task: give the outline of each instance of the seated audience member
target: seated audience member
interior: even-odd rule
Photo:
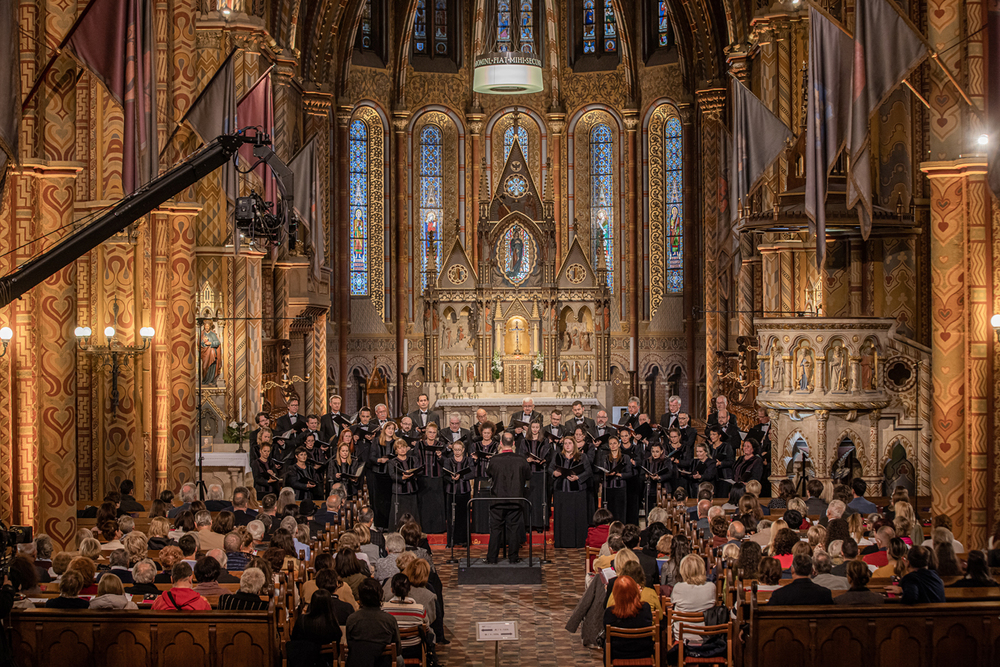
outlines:
[[[878,567],[882,567],[888,563],[888,546],[895,537],[895,529],[891,526],[887,525],[877,529],[875,536],[875,542],[877,547],[877,551],[862,556],[865,563]]]
[[[621,577],[630,577],[638,584],[641,589],[641,599],[650,606],[655,620],[661,620],[663,613],[662,608],[657,591],[653,588],[649,587],[645,585],[645,575],[640,564],[634,561],[630,561],[625,563],[618,574]],[[614,593],[612,592],[608,599],[606,607],[614,607]]]
[[[204,552],[214,548],[223,548],[223,541],[225,533],[220,534],[213,529],[220,517],[224,514],[229,514],[225,522],[231,531],[234,524],[232,514],[230,513],[220,513],[214,520],[209,510],[200,511],[195,514],[195,521],[196,533],[198,541],[198,549]]]
[[[953,546],[956,554],[962,554],[965,552],[965,548],[963,544],[954,538],[952,531],[953,529],[953,524],[950,516],[942,514],[932,518],[932,535],[934,535],[939,528],[948,530],[951,535]]]
[[[371,564],[368,555],[360,551],[361,543],[359,538],[354,532],[346,532],[341,534],[337,544],[338,548],[350,548],[354,553],[356,558],[364,563],[368,566],[370,573],[371,569]]]
[[[935,571],[942,577],[964,576],[964,571],[955,553],[953,545],[950,540],[946,542],[934,545],[933,550],[936,561]]]
[[[158,558],[162,571],[155,576],[154,583],[159,584],[163,584],[172,583],[171,574],[173,566],[183,560],[183,555],[181,549],[176,546],[170,546],[160,550]]]
[[[825,529],[821,526],[814,526],[817,530],[821,529],[825,531],[825,536],[821,546],[829,550],[829,543],[837,540],[842,541],[851,537],[850,527],[848,521],[841,519],[837,519],[828,523]]]
[[[97,587],[95,582],[96,568],[94,561],[83,556],[77,556],[69,562],[68,570],[77,570],[84,578],[85,584],[79,593],[82,595],[95,595],[97,592]]]
[[[356,556],[354,551],[349,548],[341,548],[337,553],[335,560],[335,568],[338,574],[342,579],[351,589],[353,595],[357,600],[359,585],[367,578],[363,571],[363,564]]]
[[[996,587],[1000,585],[993,577],[988,566],[985,552],[978,550],[973,550],[968,554],[965,572],[965,576],[961,579],[949,585],[949,587]]]
[[[762,550],[760,546],[754,542],[750,541],[745,541],[740,544],[740,552],[734,569],[737,580],[753,580],[759,578],[759,566],[762,559]]]
[[[258,511],[254,509],[250,509],[248,504],[249,496],[249,488],[241,486],[234,489],[232,502],[234,522],[236,526],[245,526],[255,519],[258,515]]]
[[[224,499],[223,487],[219,484],[211,484],[208,488],[208,500],[205,501],[206,509],[212,512],[232,511],[232,503]]]
[[[608,556],[613,552],[609,546],[611,538],[616,536],[620,537],[624,527],[624,523],[617,521],[613,521],[608,528],[608,536],[604,543],[601,545],[598,557]]]
[[[186,534],[177,541],[182,554],[182,560],[187,563],[193,569],[197,561],[197,552],[199,548],[198,537],[194,534]]]
[[[763,548],[769,545],[771,541],[771,536],[773,528],[773,524],[771,520],[767,519],[762,519],[757,524],[756,531],[749,539]]]
[[[382,606],[383,610],[391,615],[396,619],[400,631],[415,627],[421,627],[428,631],[429,623],[425,607],[409,596],[411,585],[405,574],[400,573],[394,576],[392,580],[393,597]],[[422,641],[420,637],[404,639],[402,645],[402,657],[407,658],[420,658],[422,653],[420,646]]]
[[[712,534],[712,539],[711,546],[714,548],[722,546],[727,542],[727,533],[729,526],[728,520],[723,516],[715,516],[710,521],[710,530]]]
[[[779,561],[773,557],[765,557],[761,559],[759,567],[759,579],[757,587],[758,591],[774,591],[780,587],[780,582],[783,570]]]
[[[132,574],[133,584],[125,589],[125,592],[130,595],[157,596],[161,593],[154,582],[157,572],[156,563],[149,558],[138,561],[132,568]]]
[[[52,564],[51,560],[53,555],[54,549],[53,540],[47,535],[41,532],[35,539],[36,557],[35,555],[34,566],[37,572],[39,582],[46,583],[51,581],[52,576],[49,570]]]
[[[336,583],[331,592],[339,599],[347,603],[352,607],[352,611],[357,609],[357,602],[349,585],[341,580],[335,569],[334,555],[327,553],[320,553],[316,558],[314,565],[316,573],[316,577],[302,584],[300,589],[303,603],[308,603],[313,593],[320,588],[320,575],[327,571],[334,573]]]
[[[360,522],[356,522],[352,530],[359,540],[361,553],[365,555],[371,569],[373,569],[373,564],[382,557],[385,552],[384,548],[372,542],[371,539],[372,532],[369,526]],[[300,532],[303,527],[300,526]]]
[[[251,522],[247,525],[247,530],[251,537],[252,538],[251,551],[262,545],[262,541],[266,532],[266,528],[263,522],[259,519]]]
[[[842,562],[832,568],[831,573],[837,576],[846,576],[847,567],[850,562],[855,560],[859,560],[859,550],[856,541],[852,538],[848,538],[843,540],[840,547]]]
[[[388,581],[393,576],[399,572],[396,563],[397,556],[405,551],[405,542],[401,535],[397,533],[389,533],[384,537],[385,544],[385,548],[388,554],[385,558],[381,558],[375,561],[373,565],[373,572],[372,577],[381,583]]]
[[[122,533],[119,529],[117,522],[108,520],[100,528],[101,537],[105,541],[101,546],[101,551],[108,552],[123,548],[121,541]]]
[[[148,518],[152,519],[153,518],[160,517],[167,518],[167,513],[170,507],[160,499],[158,498],[152,501],[148,514]]]
[[[410,583],[409,596],[422,605],[426,611],[429,625],[434,626],[437,618],[437,599],[435,593],[428,588],[428,581],[430,570],[426,562],[421,559],[415,559],[402,570]]]
[[[714,584],[707,582],[706,577],[705,563],[701,556],[696,554],[689,554],[680,562],[680,573],[683,581],[674,585],[670,598],[675,611],[692,613],[703,612],[716,605],[716,588]],[[691,644],[701,644],[701,637],[690,636],[685,640]],[[673,629],[674,635],[677,638],[678,625],[676,622]],[[702,622],[694,625],[703,625]]]
[[[810,479],[806,485],[807,498],[805,501],[807,509],[807,514],[821,517],[826,514],[827,504],[821,497],[823,490],[823,484],[820,480],[814,479]]]
[[[595,548],[600,548],[607,540],[610,524],[614,521],[614,517],[610,510],[602,507],[596,510],[593,516],[593,525],[588,530],[585,546]]]
[[[131,573],[129,567],[128,557],[124,549],[119,549],[109,554],[108,559],[111,568],[106,571],[99,573],[97,577],[98,582],[105,576],[114,573],[125,584],[129,584],[133,583]]]
[[[219,585],[218,581],[221,570],[219,562],[213,557],[207,555],[202,557],[197,561],[193,572],[196,583],[193,588],[195,592],[203,596],[211,595],[215,596],[229,593],[229,590]]]
[[[833,598],[834,604],[854,606],[865,605],[878,605],[884,603],[884,596],[868,589],[867,585],[871,578],[870,570],[862,561],[852,560],[846,563],[846,572],[850,587],[845,593]]]
[[[79,547],[79,556],[89,559],[94,563],[96,569],[96,563],[101,559],[103,555],[100,543],[99,541],[93,538],[87,538],[82,541]]]
[[[167,519],[163,517],[155,517],[150,521],[148,547],[149,550],[160,550],[170,545],[172,540],[168,536],[170,529],[170,525]]]
[[[813,567],[812,559],[806,555],[796,555],[792,562],[792,582],[781,587],[772,592],[768,605],[809,605],[832,604],[833,598],[830,590],[813,582],[811,578]]]
[[[140,531],[133,531],[122,540],[127,561],[127,567],[131,568],[136,563],[148,557],[148,541],[144,533]],[[123,583],[130,583],[130,582],[123,579]]]
[[[744,524],[737,520],[735,520],[728,526],[726,535],[727,545],[734,545],[739,548],[746,536],[746,530]]]
[[[228,569],[228,558],[225,552],[221,549],[214,549],[207,552],[206,556],[214,559],[219,563],[220,569],[220,574],[218,580],[219,584],[236,584],[240,581],[239,577],[229,574]]]
[[[790,569],[793,557],[792,549],[801,542],[797,533],[790,528],[781,528],[774,537],[772,548],[769,554],[777,559],[781,564],[783,569]]]
[[[418,559],[413,552],[404,552],[396,557],[396,565],[398,572],[405,572],[406,568],[413,562]],[[393,596],[392,587],[392,578],[390,577],[383,585],[383,600],[389,600]]]
[[[79,597],[80,592],[86,582],[83,574],[78,571],[69,569],[61,576],[59,589],[60,593],[59,597],[51,598],[46,601],[45,607],[51,609],[87,609],[90,603],[86,599]]]
[[[291,639],[286,648],[289,664],[320,667],[325,662],[321,654],[322,647],[327,644],[339,643],[342,636],[342,630],[333,613],[331,593],[322,589],[316,591],[308,605],[299,613],[291,634]]]
[[[118,518],[118,528],[122,537],[124,537],[131,533],[134,529],[135,525],[134,519],[129,515],[124,515]]]
[[[830,555],[822,550],[817,550],[812,557],[814,577],[813,575],[813,582],[831,590],[849,590],[850,584],[847,578],[831,574],[832,564]]]
[[[237,532],[231,532],[225,536],[223,544],[227,559],[227,570],[232,571],[240,571],[245,570],[252,556],[252,538],[248,532],[244,535]]]
[[[650,605],[642,599],[640,584],[628,576],[620,576],[615,579],[612,592],[616,603],[605,610],[604,623],[609,626],[630,629],[646,628],[653,625],[653,615]],[[650,638],[610,638],[610,653],[612,660],[623,660],[648,658],[654,654],[654,641]]]
[[[151,608],[155,611],[210,611],[211,607],[208,601],[193,589],[192,577],[194,572],[186,562],[181,561],[174,565],[171,571],[172,587],[168,590],[163,592],[154,602]]]
[[[652,523],[647,529],[647,534],[649,541],[644,547],[636,551],[636,556],[646,575],[646,582],[638,582],[643,585],[652,587],[659,583],[660,575],[658,560],[659,553],[656,547],[660,538],[668,532],[666,526],[661,523]]]
[[[285,554],[285,560],[281,569],[292,569],[297,572],[299,565],[299,560],[295,556],[297,553],[292,535],[288,530],[279,527],[271,537],[271,548],[277,547],[283,550]]]
[[[349,588],[342,582],[334,569],[330,568],[318,572],[315,581],[317,585],[317,590],[322,589],[330,592],[333,597],[332,603],[335,617],[341,625],[345,625],[348,618],[358,607]]]
[[[248,568],[243,571],[240,581],[240,590],[235,593],[226,593],[219,596],[218,609],[223,610],[243,611],[264,610],[268,609],[269,601],[260,599],[261,594],[265,587],[265,574],[258,568]]]
[[[853,479],[851,485],[853,498],[847,505],[849,508],[860,514],[866,515],[879,511],[876,505],[864,497],[867,489],[867,484],[862,478],[858,477]]]
[[[807,542],[810,548],[811,552],[815,553],[818,550],[825,550],[826,543],[827,528],[818,525],[810,527],[806,533]]]
[[[180,539],[184,535],[196,531],[195,522],[195,513],[190,510],[184,510],[174,517],[173,529],[169,531],[167,537],[175,541]]]
[[[906,556],[907,567],[906,572],[899,584],[885,587],[886,592],[901,595],[903,604],[916,604],[942,602],[946,601],[943,582],[936,571],[929,569],[934,553],[928,548],[918,545],[911,548]]]
[[[800,511],[793,509],[788,509],[782,514],[782,518],[785,522],[788,528],[797,533],[803,530],[803,525],[804,517]]]
[[[61,552],[56,553],[53,557],[51,570],[52,574],[52,582],[58,583],[61,577],[66,571],[74,555],[69,552]]]
[[[661,567],[660,580],[661,585],[670,586],[675,586],[683,580],[680,570],[680,567],[685,557],[691,553],[690,542],[686,535],[679,534],[674,536],[671,542],[671,550],[669,560]]]
[[[887,564],[876,569],[873,573],[873,578],[886,578],[894,576],[903,576],[906,568],[906,557],[909,548],[905,542],[898,538],[891,538],[887,552]]]
[[[91,599],[89,605],[89,609],[114,610],[134,610],[138,609],[137,605],[133,602],[130,595],[126,594],[120,578],[114,574],[107,574],[99,581],[97,596]]]
[[[360,608],[348,618],[346,626],[348,652],[347,667],[391,667],[389,658],[385,658],[381,655],[388,644],[395,644],[397,656],[402,654],[402,649],[397,620],[390,614],[382,610],[382,589],[374,579],[366,579],[359,585],[359,598]]]
[[[768,509],[773,513],[777,510],[786,509],[788,501],[796,496],[794,483],[789,479],[782,479],[778,485],[778,497],[772,498],[768,505]]]
[[[33,563],[26,556],[16,556],[10,564],[8,577],[16,595],[23,604],[15,603],[16,608],[31,608],[35,606],[27,598],[37,596],[41,592],[36,571]]]

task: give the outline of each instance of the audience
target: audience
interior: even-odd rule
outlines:
[[[192,589],[200,595],[206,596],[210,595],[215,596],[227,594],[229,591],[218,583],[219,576],[221,572],[221,568],[219,562],[213,557],[207,555],[198,559],[194,568],[194,576],[197,583]]]
[[[968,554],[965,572],[965,576],[961,579],[951,584],[950,587],[998,587],[1000,584],[993,577],[987,562],[987,556],[983,551],[977,550],[973,550]]]
[[[291,634],[286,650],[287,660],[289,665],[319,666],[325,664],[320,651],[324,644],[339,643],[342,636],[342,630],[333,612],[332,597],[329,591],[320,589],[312,597],[310,603],[300,610]]]
[[[885,565],[876,569],[872,576],[876,578],[886,578],[894,576],[901,576],[905,570],[905,561],[908,550],[907,544],[901,538],[891,538],[887,552],[887,561]]]
[[[829,554],[821,550],[815,552],[812,559],[813,567],[813,582],[830,590],[848,590],[850,586],[849,580],[845,577],[837,576],[831,573],[832,567],[831,559]]]
[[[933,552],[929,549],[919,545],[911,548],[905,558],[907,566],[905,574],[898,585],[887,586],[885,591],[901,596],[903,604],[909,604],[945,602],[945,595],[943,582],[936,571],[929,569],[933,559]]]
[[[627,577],[631,577],[640,588],[641,600],[649,605],[653,613],[653,618],[658,621],[663,617],[663,612],[658,593],[654,588],[645,585],[645,574],[640,564],[635,561],[628,561],[622,566],[617,578]],[[608,599],[606,607],[614,607],[614,593],[612,592]]]
[[[782,574],[782,568],[780,563],[775,557],[766,557],[761,560],[759,567],[759,581],[757,589],[765,591],[772,591],[779,588]]]
[[[429,621],[426,608],[409,596],[411,589],[410,581],[405,574],[401,573],[395,575],[392,579],[392,585],[393,597],[382,606],[383,610],[395,618],[401,632],[415,626],[429,631]],[[402,654],[403,658],[421,658],[421,637],[407,639],[402,641]]]
[[[359,609],[347,619],[346,630],[347,642],[349,654],[346,667],[390,667],[388,659],[381,657],[385,647],[390,644],[395,644],[397,655],[402,655],[402,650],[398,623],[394,616],[382,610],[382,591],[378,583],[372,579],[365,579],[358,588]]]
[[[264,572],[258,568],[251,567],[244,569],[240,580],[240,587],[237,593],[227,593],[220,595],[217,607],[221,610],[243,611],[268,610],[269,602],[260,598],[264,590],[266,582]]]
[[[138,609],[137,605],[132,601],[131,596],[125,592],[121,579],[116,574],[106,574],[101,579],[98,586],[97,596],[91,599],[89,605],[89,609],[114,610],[133,610]]]
[[[643,600],[641,593],[641,585],[629,576],[620,576],[615,579],[612,592],[615,603],[607,608],[604,614],[604,623],[609,626],[630,629],[646,628],[653,625],[653,613],[649,603]],[[650,638],[616,638],[610,640],[610,655],[612,660],[635,660],[652,657],[654,650],[654,641]],[[714,586],[713,591],[713,604],[714,602]]]
[[[89,606],[89,601],[78,596],[86,583],[84,575],[75,570],[67,570],[61,577],[59,590],[60,596],[46,600],[45,607],[51,609],[87,609]]]
[[[132,568],[132,576],[133,582],[132,586],[126,588],[125,592],[130,595],[157,596],[161,593],[154,583],[157,572],[156,564],[153,560],[146,558],[136,563]]]
[[[792,562],[792,581],[772,592],[768,605],[809,605],[832,604],[833,600],[830,589],[813,582],[811,578],[813,571],[813,561],[809,556],[800,554],[793,557]]]
[[[670,598],[675,611],[692,613],[703,612],[716,604],[716,588],[714,584],[707,582],[706,575],[705,563],[701,556],[696,554],[689,554],[680,563],[680,573],[683,581],[674,585]],[[690,637],[689,643],[700,643],[699,637]],[[675,637],[679,629],[675,622],[673,630]]]

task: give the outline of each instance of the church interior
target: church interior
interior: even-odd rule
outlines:
[[[335,396],[346,417],[383,405],[392,421],[414,412],[424,396],[439,418],[459,414],[462,429],[477,429],[477,409],[496,425],[511,425],[529,398],[547,426],[554,411],[628,421],[634,401],[653,425],[682,407],[707,439],[722,396],[743,435],[763,419],[769,425],[761,503],[778,498],[783,480],[843,486],[862,479],[864,496],[889,499],[904,488],[926,525],[942,516],[966,551],[992,549],[1000,518],[996,367],[1000,359],[1000,58],[1000,7],[973,0],[0,0],[0,32],[10,29],[0,81],[0,374],[0,521],[50,536],[56,551],[79,552],[79,530],[96,525],[83,512],[131,480],[140,505],[192,484],[221,487],[225,497],[252,483],[248,456],[258,415],[326,415]],[[506,664],[567,664],[549,654],[556,648],[579,664],[598,664],[606,657],[561,630],[584,591],[585,550],[557,548],[545,588],[510,598],[458,586],[443,543],[433,542],[454,645],[436,652],[442,664],[491,664],[493,647],[475,646],[474,608],[482,621],[523,614],[521,645],[502,646]],[[799,616],[750,612],[753,641],[731,637],[738,663],[820,664],[815,652],[835,651]],[[995,598],[960,603],[970,622],[940,637],[924,638],[915,610],[895,608],[929,660],[967,640],[979,648],[974,665],[1000,660],[1000,629]],[[880,41],[889,52],[920,51],[885,80],[870,76]],[[876,636],[844,624],[822,636],[868,654]],[[229,644],[242,657],[279,650],[287,636],[263,619],[268,646]],[[258,136],[201,170],[218,135]],[[879,651],[904,651],[905,641],[889,632]],[[25,633],[14,653],[43,656]],[[689,528],[664,496],[675,534]],[[189,168],[198,175],[158,196]],[[101,44],[122,24],[123,43]],[[59,257],[43,275],[33,263]],[[868,16],[891,16],[891,30]]]

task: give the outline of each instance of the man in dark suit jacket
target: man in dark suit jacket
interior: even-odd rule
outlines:
[[[573,431],[561,423],[562,414],[560,410],[556,409],[551,412],[550,417],[550,423],[542,428],[544,433],[551,433],[561,438],[568,435],[572,435]]]
[[[305,418],[298,413],[299,409],[299,400],[293,397],[288,404],[288,414],[278,418],[276,426],[277,434],[283,434],[294,428],[300,428],[305,426]]]
[[[413,421],[414,427],[422,429],[428,424],[432,422],[437,424],[439,428],[442,427],[441,416],[438,412],[429,410],[429,400],[427,394],[420,394],[417,398],[418,409],[408,414]]]
[[[681,404],[681,398],[675,395],[668,398],[668,411],[662,415],[659,422],[662,427],[666,430],[674,426],[679,426],[679,419]]]
[[[754,425],[747,434],[747,439],[753,439],[761,445],[757,454],[761,456],[763,461],[763,478],[766,479],[771,475],[771,446],[770,433],[771,429],[770,420],[766,409],[757,407],[757,424]]]
[[[233,492],[232,504],[234,517],[235,526],[245,526],[257,518],[258,511],[247,508],[249,492],[248,488],[244,487],[236,487]]]
[[[584,415],[584,407],[582,402],[578,400],[572,404],[572,417],[569,418],[566,426],[574,430],[579,426],[583,426],[586,432],[593,436],[595,434],[596,424],[594,420]]]
[[[626,411],[622,413],[618,426],[628,426],[632,428],[638,427],[639,423],[639,401],[638,397],[631,397],[628,402]]]
[[[534,403],[532,398],[524,398],[522,402],[522,412],[511,415],[510,420],[511,423],[516,421],[530,424],[534,422],[543,423],[543,418],[541,413],[534,410]],[[523,433],[523,428],[512,431],[517,435]]]
[[[342,404],[342,399],[340,395],[335,395],[330,398],[329,404],[330,408],[330,412],[322,416],[320,420],[320,440],[333,444],[337,442],[338,438],[343,426],[333,418],[338,417],[342,418],[346,421],[348,420],[347,416],[340,412]]]
[[[448,417],[448,427],[442,429],[439,433],[439,438],[450,443],[461,441],[465,443],[467,447],[470,436],[470,430],[461,427],[461,416],[457,413],[451,413]]]
[[[524,498],[526,494],[525,485],[531,480],[531,468],[526,459],[514,452],[514,436],[510,433],[504,433],[501,438],[500,452],[491,459],[486,473],[492,481],[492,495],[498,498]],[[487,557],[487,563],[496,563],[499,555],[501,536],[505,534],[507,547],[507,556],[511,563],[519,562],[518,552],[524,533],[524,504],[497,502],[490,507],[490,538]]]
[[[792,568],[793,578],[792,582],[773,591],[767,605],[833,605],[833,600],[830,589],[816,584],[812,581],[813,566],[812,559],[808,556],[800,554],[793,557]]]
[[[129,513],[146,511],[144,506],[136,500],[133,496],[135,486],[132,481],[125,479],[120,484],[120,489],[121,500],[119,509],[124,512]]]

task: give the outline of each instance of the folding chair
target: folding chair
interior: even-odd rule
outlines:
[[[690,664],[697,664],[702,665],[707,664],[724,665],[732,667],[733,663],[733,630],[732,623],[710,626],[691,626],[681,622],[678,629],[678,667]],[[709,637],[724,635],[726,639],[726,654],[715,657],[699,658],[685,656],[684,636],[700,636],[704,640]]]
[[[646,628],[628,629],[606,625],[605,644],[605,658],[604,663],[605,667],[638,666],[659,667],[660,661],[659,627],[655,624]],[[613,638],[624,639],[637,639],[650,638],[653,643],[653,654],[647,657],[630,659],[611,659],[611,646]]]

